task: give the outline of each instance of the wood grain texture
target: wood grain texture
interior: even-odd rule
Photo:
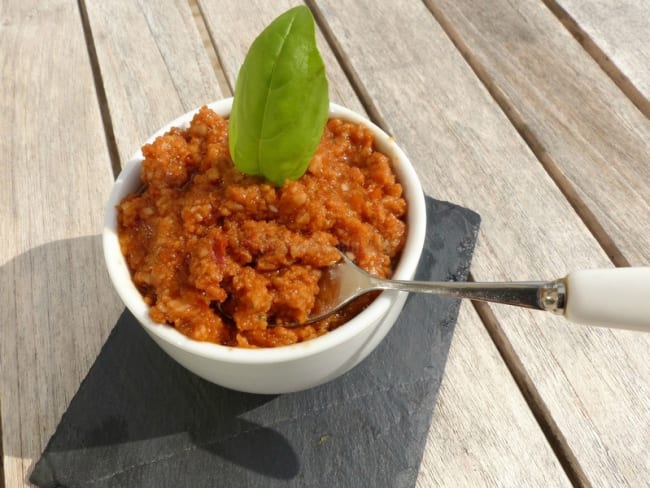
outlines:
[[[228,95],[222,90],[196,25],[190,5],[186,0],[138,1],[134,2],[87,0],[87,9],[120,158],[123,164],[137,151],[147,137],[171,120],[190,110]]]
[[[464,310],[458,326],[463,332],[450,352],[448,366],[452,378],[444,380],[458,385],[460,392],[449,386],[443,387],[439,399],[444,408],[438,413],[424,455],[423,468],[419,476],[419,486],[436,486],[426,483],[443,480],[451,486],[470,486],[474,482],[484,483],[529,482],[543,487],[545,478],[558,485],[566,482],[565,475],[519,393],[502,361],[497,356],[484,331],[468,334],[467,330],[481,330],[480,321],[474,310]],[[292,5],[275,1],[271,10],[254,1],[222,2],[200,2],[208,27],[218,47],[227,77],[234,80],[250,43],[261,29],[275,17]],[[319,44],[327,66],[331,92],[338,102],[362,112],[361,105],[347,79],[339,70],[334,56],[321,39]],[[463,428],[470,427],[490,436],[490,443],[485,443]],[[475,389],[467,387],[468,376],[474,382],[477,376],[481,377],[480,386]],[[519,454],[533,445],[534,458],[522,458]],[[472,364],[473,372],[462,372],[467,364]],[[509,429],[502,429],[506,418]],[[465,473],[469,466],[475,470],[471,473]],[[508,470],[501,469],[505,462],[509,466]],[[484,355],[474,353],[485,348]],[[450,432],[457,432],[455,437],[448,436]],[[475,455],[478,459],[468,459]]]
[[[555,4],[570,18],[571,28],[575,25],[580,41],[586,35],[594,45],[596,57],[603,56],[616,67],[622,77],[629,81],[638,91],[638,95],[644,98],[639,103],[643,106],[646,116],[650,116],[647,110],[650,105],[650,4],[644,0],[603,0],[588,2],[577,0],[552,0],[551,7],[555,10]]]
[[[588,207],[629,263],[633,265],[650,264],[650,226],[638,224],[644,221],[650,212],[650,122],[619,89],[544,6],[534,1],[512,3],[505,0],[496,2],[493,8],[483,11],[476,9],[472,1],[442,1],[432,2],[457,32],[470,54],[485,70],[492,83],[503,94],[510,109],[525,131],[529,131],[538,151],[548,157],[549,161],[577,192],[577,197]]]
[[[473,208],[482,215],[482,226],[472,271],[477,280],[532,279],[558,277],[573,269],[611,266],[609,260],[521,138],[423,4],[403,1],[386,5],[377,3],[318,1],[320,9],[400,143],[404,146],[417,168],[427,193]],[[650,344],[648,335],[569,325],[558,317],[497,305],[492,308],[568,442],[592,482],[599,484],[639,484],[647,476],[649,459],[643,453],[650,440],[650,367],[646,359]],[[517,44],[533,45],[533,21],[504,25],[502,35],[512,40],[514,52]],[[610,125],[598,134],[604,145],[618,145],[618,127]],[[567,131],[573,131],[571,110],[551,100]],[[624,199],[633,207],[642,196],[637,187],[639,181],[631,181]],[[637,138],[638,125],[625,123],[630,133],[619,137]],[[598,185],[611,183],[588,172],[586,179]],[[594,83],[607,83],[605,73],[592,73]],[[567,34],[559,23],[555,26],[565,34],[546,32],[546,40]],[[592,141],[581,138],[584,152],[592,152]],[[552,80],[556,76],[549,66],[540,75]],[[535,19],[535,13],[527,11],[519,13],[524,19]],[[628,101],[613,99],[618,108],[630,106]],[[508,15],[491,6],[489,16]],[[404,37],[404,26],[408,26],[408,42],[393,42]],[[540,95],[531,89],[529,96],[531,105]],[[485,49],[493,49],[494,40],[485,39]],[[630,248],[640,249],[642,243],[633,241]],[[507,60],[510,51],[500,53]]]
[[[430,430],[417,484],[421,488],[438,486],[471,487],[482,486],[523,487],[571,486],[544,437],[538,434],[539,427],[525,404],[523,398],[472,306],[467,302],[462,305]]]
[[[83,31],[76,2],[59,0],[50,2],[4,1],[0,7],[0,64],[3,74],[0,80],[0,127],[4,136],[0,139],[0,178],[8,189],[0,193],[0,311],[0,387],[5,486],[9,488],[25,485],[32,463],[40,454],[122,308],[113,292],[104,266],[100,243],[103,204],[112,183],[112,174]]]

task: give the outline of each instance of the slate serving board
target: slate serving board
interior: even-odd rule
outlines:
[[[208,383],[182,368],[157,347],[125,309],[31,474],[30,482],[42,487],[286,487],[414,487],[459,308],[459,300],[425,295],[411,295],[395,326],[377,349],[356,368],[334,381],[310,390],[286,395],[256,395],[237,392]],[[427,198],[427,240],[416,278],[424,280],[464,280],[467,275],[480,221],[478,214],[455,205]]]

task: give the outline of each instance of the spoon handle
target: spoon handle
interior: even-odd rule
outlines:
[[[372,284],[374,289],[391,289],[419,293],[427,293],[459,298],[505,304],[554,312],[563,314],[566,295],[564,280],[520,282],[432,282],[389,280],[385,280],[373,277]]]
[[[572,322],[585,324],[650,332],[650,267],[635,267],[586,270],[572,272],[566,278],[545,282],[497,282],[491,283],[469,282],[426,282],[373,279],[373,286],[378,289],[393,289],[405,291],[430,293],[454,297],[505,304],[548,311],[563,315]]]
[[[566,277],[567,299],[565,317],[572,322],[650,332],[650,267],[626,267],[619,268],[584,270],[573,272]]]

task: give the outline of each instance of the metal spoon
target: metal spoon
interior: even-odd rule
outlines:
[[[311,314],[307,321],[300,324],[281,324],[286,327],[303,325],[321,320],[335,312],[357,297],[373,290],[396,290],[421,293],[428,293],[453,297],[505,304],[551,312],[562,315],[574,322],[620,328],[650,331],[650,267],[604,269],[577,271],[564,278],[548,281],[479,283],[475,282],[425,282],[382,279],[372,275],[357,266],[340,250],[341,260],[324,272],[319,284],[320,291],[316,301],[318,306]]]

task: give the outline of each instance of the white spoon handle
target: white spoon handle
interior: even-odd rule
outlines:
[[[585,270],[573,272],[566,277],[566,294],[565,317],[569,320],[577,323],[650,332],[650,267],[620,268]]]

